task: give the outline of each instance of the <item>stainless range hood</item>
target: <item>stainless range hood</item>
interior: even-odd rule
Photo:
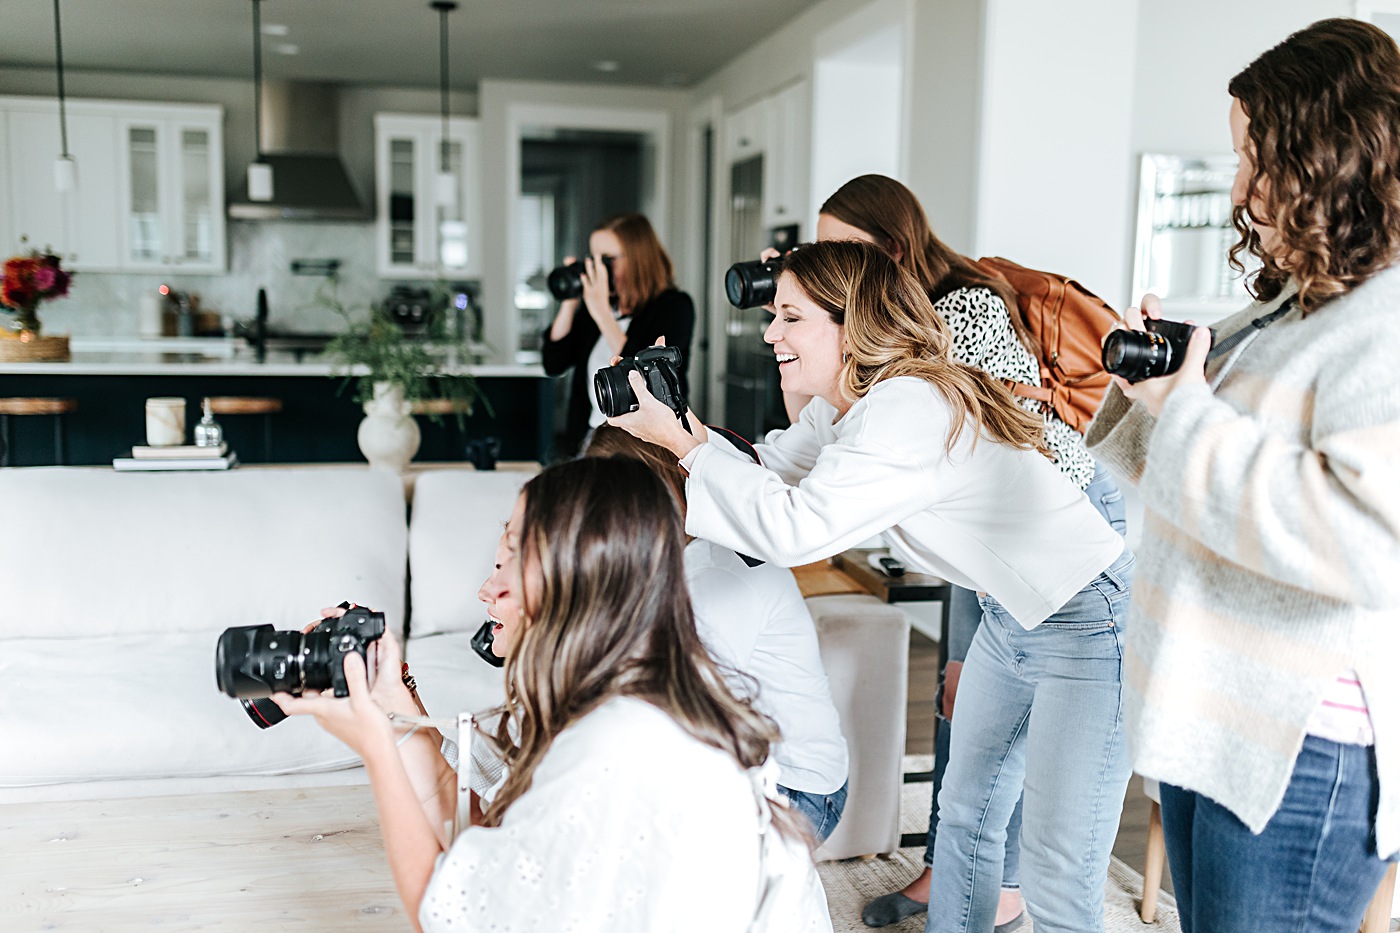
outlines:
[[[262,125],[263,161],[271,167],[273,176],[273,200],[253,201],[247,197],[246,180],[228,207],[229,218],[249,220],[333,221],[368,221],[373,217],[351,183],[338,154],[338,94],[335,85],[264,81],[262,91]]]

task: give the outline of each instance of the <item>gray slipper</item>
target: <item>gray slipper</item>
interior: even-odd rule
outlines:
[[[876,898],[867,904],[862,913],[862,919],[866,926],[878,928],[899,922],[908,917],[927,911],[927,904],[910,898],[899,890]]]
[[[1012,933],[1012,931],[1019,929],[1026,918],[1026,914],[1024,908],[1017,916],[1006,922],[995,926],[994,933]]]

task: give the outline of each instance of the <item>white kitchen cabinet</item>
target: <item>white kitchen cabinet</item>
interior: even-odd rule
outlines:
[[[478,279],[481,274],[481,236],[480,143],[478,120],[458,117],[449,118],[447,132],[447,173],[454,181],[445,187],[440,180],[442,161],[442,122],[439,116],[396,114],[375,115],[377,208],[376,213],[376,248],[378,272],[381,276],[412,279]]]
[[[22,236],[31,248],[53,248],[74,271],[138,271],[219,272],[226,266],[221,109],[217,107],[82,100],[67,101],[68,148],[76,163],[77,184],[72,192],[57,192],[53,164],[62,149],[57,101],[47,98],[0,98],[0,122],[4,123],[0,207],[0,233],[9,249],[20,249]]]
[[[4,235],[7,254],[27,249],[51,249],[63,258],[65,267],[78,271],[114,271],[120,268],[116,181],[115,120],[111,115],[79,105],[68,107],[67,120],[70,152],[77,165],[77,185],[72,191],[61,193],[56,189],[54,164],[61,151],[61,135],[56,101],[37,100],[5,109],[0,118],[5,125],[4,209],[0,209],[0,233]]]
[[[809,172],[811,156],[809,84],[804,79],[779,92],[762,98],[727,116],[725,120],[724,149],[729,164],[746,161],[757,155],[763,155],[762,179],[763,183],[761,224],[768,228],[803,222],[807,213]],[[812,231],[803,231],[810,238]]]
[[[144,113],[124,113],[117,118],[117,153],[121,262],[124,269],[132,271],[218,272],[226,269],[221,110],[207,107],[164,107]]]
[[[763,98],[727,116],[724,121],[725,133],[725,150],[729,164],[745,161],[754,156],[766,153],[769,141],[768,136],[771,102],[771,98]]]
[[[811,160],[810,115],[810,95],[807,81],[801,81],[769,98],[768,144],[763,167],[763,225],[768,228],[802,223],[807,214],[809,168]],[[810,240],[814,231],[805,231],[805,236]]]

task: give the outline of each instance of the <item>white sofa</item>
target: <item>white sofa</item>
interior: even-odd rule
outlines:
[[[310,721],[298,717],[259,731],[236,702],[215,689],[214,654],[217,637],[228,626],[268,623],[282,630],[299,629],[325,607],[346,598],[383,611],[397,634],[411,617],[405,651],[427,708],[438,716],[493,706],[502,696],[501,672],[476,656],[468,642],[486,616],[475,594],[490,570],[500,532],[527,472],[426,471],[416,477],[411,522],[407,518],[403,483],[396,475],[344,467],[242,470],[216,474],[130,474],[90,468],[0,469],[0,639],[0,802],[186,793],[365,781],[356,756]],[[853,765],[846,817],[820,854],[831,859],[897,848],[900,765],[904,741],[908,624],[903,614],[871,597],[832,596],[809,599]]]

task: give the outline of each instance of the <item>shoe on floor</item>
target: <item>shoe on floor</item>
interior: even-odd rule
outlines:
[[[994,933],[1010,933],[1020,928],[1026,918],[1026,914],[1024,908],[1017,916],[1006,922],[1001,924],[997,924],[994,928]]]
[[[927,904],[911,899],[899,890],[874,899],[866,905],[862,913],[862,921],[869,927],[882,927],[897,923],[908,917],[927,911]],[[998,933],[1004,932],[998,928]]]

